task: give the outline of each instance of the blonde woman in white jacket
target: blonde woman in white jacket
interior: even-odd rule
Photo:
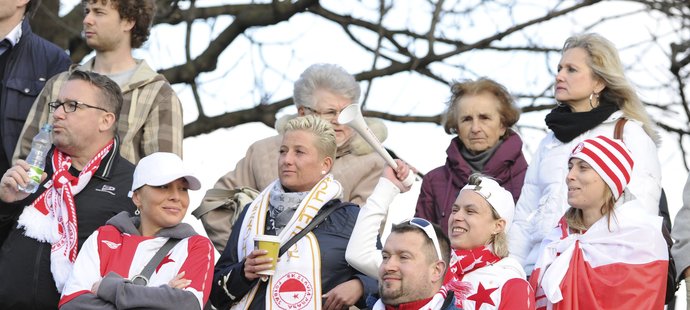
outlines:
[[[598,34],[584,34],[570,37],[565,42],[555,81],[554,92],[559,105],[546,116],[546,124],[551,130],[541,142],[528,168],[521,194],[517,204],[514,224],[509,233],[510,255],[520,261],[527,274],[531,273],[537,258],[540,243],[545,236],[557,223],[569,206],[567,202],[567,188],[565,181],[568,157],[575,146],[584,139],[601,135],[613,138],[616,123],[622,118],[628,119],[622,130],[622,139],[630,150],[636,164],[632,173],[632,182],[628,185],[629,193],[623,197],[624,201],[638,199],[650,215],[657,215],[661,188],[661,173],[657,150],[659,138],[649,117],[635,91],[626,78],[615,45]]]

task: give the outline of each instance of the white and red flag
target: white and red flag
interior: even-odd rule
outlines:
[[[663,309],[668,267],[668,248],[661,231],[662,219],[656,216],[650,216],[642,209],[637,200],[632,200],[616,207],[610,219],[605,216],[583,233],[571,233],[565,220],[561,220],[558,225],[542,242],[542,251],[529,282],[536,288],[536,299],[537,309]]]

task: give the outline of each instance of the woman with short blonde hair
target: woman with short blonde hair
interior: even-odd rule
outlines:
[[[276,309],[280,308],[319,309],[341,309],[356,305],[364,308],[366,296],[376,292],[376,281],[362,274],[347,264],[344,253],[360,208],[356,204],[341,202],[343,187],[330,173],[336,151],[335,132],[330,122],[314,115],[309,115],[291,119],[286,125],[279,150],[278,167],[278,178],[258,195],[253,202],[245,207],[234,226],[226,247],[216,265],[211,296],[212,304],[220,309]],[[327,208],[333,210],[325,219],[301,237],[276,261],[266,256],[267,251],[254,248],[254,237],[261,235],[275,235],[283,246],[294,236],[298,235]],[[273,275],[268,276],[264,273],[269,269],[274,269]],[[302,287],[300,292],[294,291],[295,287]],[[291,292],[288,299],[285,292]]]

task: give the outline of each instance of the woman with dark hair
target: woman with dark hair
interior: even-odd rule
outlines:
[[[132,187],[129,194],[137,208],[133,217],[125,210],[109,220],[86,240],[76,259],[72,273],[64,288],[60,303],[60,309],[202,309],[209,298],[214,258],[214,250],[209,239],[196,233],[190,225],[182,222],[189,204],[188,190],[199,190],[200,181],[184,168],[182,160],[173,153],[157,152],[143,158],[135,168]],[[151,270],[150,274],[145,273],[147,269]]]
[[[416,209],[416,215],[439,224],[445,232],[453,203],[461,190],[472,173],[482,173],[495,179],[512,194],[515,202],[519,197],[527,167],[527,163],[522,152],[522,139],[510,128],[518,121],[520,113],[514,104],[514,100],[505,87],[491,79],[483,78],[476,81],[465,81],[451,86],[451,97],[444,118],[444,128],[448,134],[458,134],[451,142],[447,150],[447,157],[445,165],[434,169],[424,177]]]

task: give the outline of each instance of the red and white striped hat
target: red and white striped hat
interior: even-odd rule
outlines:
[[[618,199],[630,181],[634,163],[630,152],[621,140],[613,139],[602,136],[597,137],[584,140],[575,147],[569,158],[578,158],[588,163],[600,176],[610,188],[615,200]]]

